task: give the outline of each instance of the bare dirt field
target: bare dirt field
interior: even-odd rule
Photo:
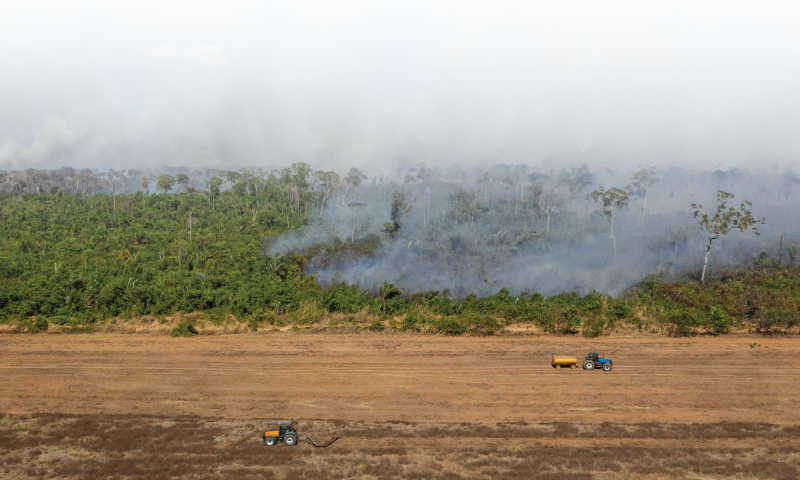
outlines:
[[[125,335],[0,335],[0,477],[106,478],[203,477],[249,478],[655,478],[800,478],[800,338],[581,338],[518,336],[487,338],[455,338],[389,334],[337,335],[288,334],[183,338]],[[266,447],[259,441],[260,429],[280,419],[296,419],[302,435],[326,436],[344,432],[344,437],[326,450],[307,445]],[[583,356],[587,350],[598,350],[615,361],[612,372],[554,369],[549,364],[550,354]]]
[[[646,338],[615,338],[596,340],[553,337],[452,338],[397,335],[275,335],[265,336],[222,336],[179,338],[124,335],[2,335],[0,339],[0,411],[8,413],[133,413],[153,415],[191,415],[246,419],[312,418],[380,422],[392,420],[454,422],[651,422],[685,423],[730,421],[796,423],[800,407],[800,339],[702,338],[690,339]],[[582,356],[593,348],[614,360],[612,372],[554,369],[549,365],[551,353]]]

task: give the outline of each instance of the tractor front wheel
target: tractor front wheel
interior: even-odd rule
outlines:
[[[275,445],[276,441],[275,437],[271,436],[267,436],[264,440],[264,443],[269,446]]]
[[[611,371],[612,369],[612,365],[607,363],[603,365],[603,370],[606,371]]]
[[[286,435],[284,438],[284,443],[289,446],[291,446],[295,445],[297,440],[295,436],[293,435]]]
[[[589,361],[584,364],[584,369],[589,370],[593,370],[594,368],[594,363],[590,361]]]

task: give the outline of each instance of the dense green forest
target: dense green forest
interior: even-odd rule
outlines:
[[[124,195],[68,195],[62,194],[7,196],[1,197],[2,237],[0,244],[0,310],[4,318],[22,318],[34,315],[95,321],[120,315],[162,315],[178,311],[218,310],[243,315],[255,313],[253,309],[273,308],[290,309],[317,288],[313,279],[302,274],[302,260],[291,258],[266,260],[258,255],[264,235],[279,234],[287,229],[286,222],[303,222],[305,195],[298,196],[298,209],[275,210],[281,190],[276,186],[243,198],[232,191],[211,197],[192,193],[145,195],[140,192]]]
[[[330,191],[309,185],[310,169],[299,165],[278,175],[264,175],[261,182],[248,181],[246,175],[213,176],[202,191],[187,185],[182,193],[169,193],[179,180],[169,174],[158,177],[158,194],[81,191],[79,183],[69,194],[59,187],[53,194],[30,190],[29,184],[0,197],[0,321],[16,331],[42,331],[54,325],[85,331],[116,318],[123,322],[138,322],[144,316],[162,318],[181,312],[204,312],[197,322],[212,324],[235,322],[254,330],[287,325],[318,325],[449,334],[494,334],[511,325],[529,325],[546,332],[594,336],[622,328],[676,335],[727,332],[734,328],[764,332],[795,331],[800,310],[800,272],[763,252],[751,264],[717,271],[708,282],[647,277],[620,295],[612,296],[593,291],[582,295],[573,291],[547,296],[529,291],[513,292],[500,285],[491,296],[455,295],[450,290],[408,291],[386,281],[373,291],[342,282],[321,284],[307,265],[313,257],[318,264],[336,264],[376,255],[395,239],[403,200],[387,194],[384,205],[387,234],[357,236],[330,244],[313,244],[281,254],[269,254],[265,246],[290,230],[305,229],[330,200]],[[550,230],[558,219],[541,217]],[[184,332],[198,331],[191,325],[183,325]],[[506,209],[516,198],[500,205]],[[488,202],[480,208],[492,210]]]

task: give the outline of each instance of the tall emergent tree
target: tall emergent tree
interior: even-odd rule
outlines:
[[[656,170],[654,166],[640,166],[641,170],[635,172],[630,182],[626,188],[628,194],[642,201],[639,207],[639,214],[637,218],[637,226],[643,227],[644,223],[644,217],[647,210],[647,201],[650,188],[660,179],[656,177]]]
[[[164,193],[165,204],[164,209],[166,212],[167,202],[167,192],[173,188],[176,183],[176,179],[170,174],[163,174],[158,176],[158,178],[156,186],[157,190],[163,191]]]
[[[595,203],[596,209],[596,213],[606,218],[610,226],[612,243],[614,250],[614,255],[615,263],[617,256],[615,238],[613,227],[614,225],[614,212],[627,205],[628,195],[625,191],[617,187],[613,187],[607,190],[605,190],[603,185],[599,185],[599,190],[595,191],[590,194]]]
[[[407,202],[406,195],[400,191],[394,191],[391,196],[390,205],[390,217],[391,221],[384,223],[383,233],[391,239],[396,238],[399,234],[401,227],[399,222],[401,217],[412,209],[414,203]]]
[[[207,183],[208,192],[209,196],[209,205],[215,210],[215,199],[220,195],[221,191],[221,187],[223,183],[222,179],[214,175]]]
[[[145,200],[147,196],[147,193],[149,185],[149,179],[147,175],[143,175],[141,178],[141,186],[143,190],[142,192],[143,204],[143,208],[145,208],[146,207]]]
[[[537,180],[530,184],[529,189],[534,203],[543,214],[547,216],[546,232],[549,233],[550,222],[552,214],[563,206],[563,197],[557,188],[551,188],[550,179],[546,178],[546,182],[542,180]],[[540,178],[538,175],[533,178]]]
[[[120,172],[116,171],[112,169],[109,169],[108,172],[99,174],[99,177],[107,182],[109,186],[109,190],[113,200],[113,205],[114,215],[116,218],[116,184],[120,176]]]
[[[766,223],[764,217],[760,220],[755,219],[747,208],[753,204],[745,199],[740,205],[738,211],[734,206],[729,204],[734,198],[733,194],[720,190],[717,192],[716,211],[711,217],[706,213],[700,213],[704,206],[694,203],[690,204],[694,210],[693,216],[698,222],[698,227],[707,235],[707,241],[704,265],[700,281],[704,281],[712,241],[723,237],[734,230],[744,232],[751,229],[755,235],[760,235],[755,225]]]
[[[187,175],[182,173],[176,175],[175,179],[177,184],[180,184],[184,189],[189,194],[193,193],[192,182],[192,178]]]
[[[324,210],[324,206],[327,199],[332,197],[339,188],[341,183],[339,175],[332,171],[327,172],[319,171],[314,174],[315,179],[323,189],[322,200],[320,210],[320,216]]]

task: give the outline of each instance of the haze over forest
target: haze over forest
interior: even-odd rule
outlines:
[[[398,169],[392,175],[370,177],[354,166],[346,172],[316,170],[300,161],[287,168],[268,172],[256,167],[234,171],[172,167],[159,176],[134,170],[94,172],[66,167],[52,171],[32,169],[0,173],[0,192],[20,200],[50,194],[81,196],[111,194],[116,226],[116,203],[126,215],[141,215],[134,207],[145,200],[138,191],[164,199],[164,213],[183,224],[193,216],[207,228],[241,231],[251,225],[281,229],[288,233],[263,237],[260,254],[265,257],[300,254],[310,258],[306,268],[324,285],[347,283],[375,293],[387,279],[410,292],[447,289],[455,298],[490,295],[503,288],[549,295],[572,290],[582,294],[597,290],[617,296],[649,275],[678,279],[698,277],[703,264],[707,238],[699,222],[704,214],[715,216],[719,192],[731,193],[727,206],[752,213],[755,228],[727,231],[710,246],[711,272],[756,261],[767,255],[794,263],[796,252],[789,254],[791,245],[800,243],[797,212],[800,205],[800,176],[790,170],[738,170],[703,172],[674,168],[664,171],[648,165],[633,171],[606,168],[595,172],[585,164],[560,170],[502,164],[470,169],[454,165],[442,170],[421,163]],[[603,211],[610,191],[622,196],[609,212]],[[224,200],[228,213],[222,218],[214,206]],[[169,210],[163,193],[173,193]],[[194,212],[200,204],[207,212]]]
[[[0,169],[77,167],[152,170],[167,165],[235,170],[252,165],[282,167],[301,161],[327,171],[357,167],[373,175],[386,175],[404,165],[422,162],[431,167],[531,164],[547,168],[586,163],[593,169],[680,166],[712,170],[770,165],[795,168],[800,144],[800,63],[800,39],[794,6],[786,2],[763,4],[728,2],[642,4],[635,2],[572,2],[562,5],[479,4],[440,2],[293,2],[289,3],[231,2],[216,7],[194,2],[136,2],[125,5],[100,2],[4,2],[0,14]]]
[[[231,192],[243,219],[250,209],[268,211],[272,223],[284,214],[291,233],[263,240],[262,254],[308,253],[308,269],[324,284],[347,282],[373,291],[386,279],[412,291],[449,289],[455,296],[491,294],[503,286],[552,294],[567,290],[619,293],[648,274],[693,275],[701,268],[706,240],[692,216],[692,202],[712,208],[718,190],[733,193],[735,206],[748,199],[755,219],[767,218],[757,234],[735,232],[713,244],[711,266],[744,264],[762,251],[779,256],[782,244],[800,243],[797,226],[800,105],[800,38],[792,6],[725,3],[643,5],[625,2],[527,6],[450,3],[294,3],[285,6],[238,2],[215,8],[189,3],[137,3],[121,7],[95,2],[0,5],[0,114],[0,161],[4,192],[10,195],[128,193],[142,190],[141,176],[149,176],[151,194],[160,173],[186,176],[172,191],[214,195],[210,186]],[[615,243],[590,194],[601,187],[622,189],[630,199],[615,212]],[[386,232],[394,192],[402,193],[395,236]],[[265,198],[263,186],[294,193]],[[326,253],[325,247],[353,249],[352,255]],[[635,181],[636,172],[647,172],[647,182]],[[297,224],[287,214],[296,208]]]

